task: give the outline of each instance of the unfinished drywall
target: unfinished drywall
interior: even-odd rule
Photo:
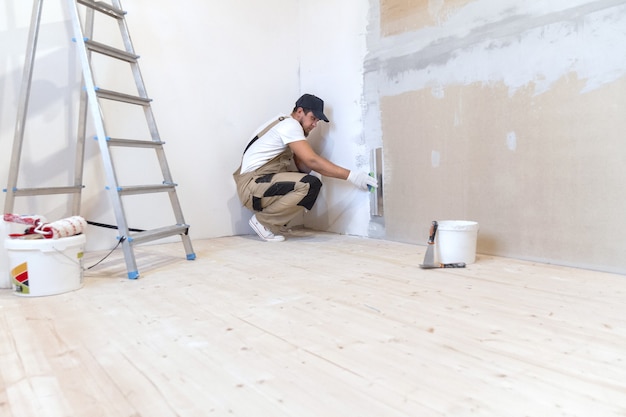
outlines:
[[[400,33],[417,30],[424,27],[440,25],[443,23],[460,8],[472,0],[450,0],[446,1],[442,0],[437,1],[427,0],[380,0],[380,32],[382,36],[396,35]]]
[[[415,243],[424,242],[430,220],[459,219],[477,220],[480,224],[478,252],[626,273],[622,248],[626,247],[626,222],[620,213],[626,212],[626,201],[618,195],[624,184],[620,172],[626,161],[624,109],[626,105],[626,56],[622,52],[626,43],[626,1],[557,1],[542,5],[516,1],[493,2],[477,0],[455,9],[455,2],[412,2],[423,15],[426,3],[450,8],[445,20],[434,24],[424,17],[400,21],[406,31],[392,36],[370,35],[365,87],[369,105],[365,131],[380,135],[385,153],[385,177],[386,237]],[[398,27],[399,20],[382,8],[394,2],[382,2],[370,22],[379,26],[378,34],[385,34],[383,28]]]

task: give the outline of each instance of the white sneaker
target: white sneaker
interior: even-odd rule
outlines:
[[[265,241],[272,242],[279,242],[285,240],[284,236],[280,235],[276,235],[274,234],[257,220],[256,215],[253,215],[249,221],[249,223],[252,228],[257,234],[259,237]]]

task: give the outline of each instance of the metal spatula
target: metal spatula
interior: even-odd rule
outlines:
[[[419,264],[421,268],[428,267],[434,265],[434,248],[435,236],[437,231],[438,225],[438,221],[433,221],[431,225],[429,233],[428,246],[425,255],[424,259],[423,264]]]

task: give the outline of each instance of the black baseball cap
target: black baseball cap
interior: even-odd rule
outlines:
[[[323,112],[324,108],[324,104],[323,100],[311,94],[304,94],[298,99],[296,103],[296,107],[300,107],[312,110],[312,111],[317,118],[326,122],[330,122],[326,116]]]

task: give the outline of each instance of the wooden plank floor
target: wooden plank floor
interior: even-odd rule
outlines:
[[[483,256],[465,269],[419,270],[425,247],[371,239],[300,231],[298,235],[278,244],[262,243],[250,235],[193,242],[199,259],[186,262],[181,243],[138,247],[139,280],[129,281],[118,253],[85,274],[84,287],[74,292],[48,297],[17,297],[8,290],[0,290],[0,415],[6,417],[81,416],[93,417],[228,416],[366,417],[405,416],[626,416],[626,276]],[[103,253],[87,254],[86,267],[99,259]]]

